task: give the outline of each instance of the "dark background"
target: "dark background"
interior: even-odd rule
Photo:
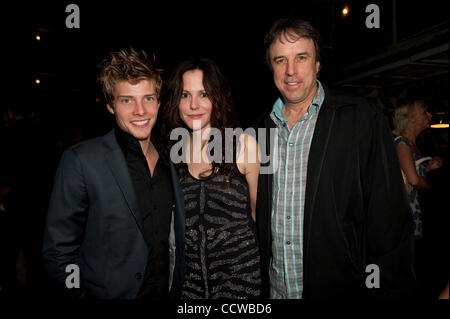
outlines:
[[[157,67],[164,69],[163,79],[166,80],[174,66],[188,57],[207,57],[216,61],[230,83],[237,114],[244,128],[270,108],[278,96],[269,71],[264,61],[263,39],[275,19],[293,14],[308,20],[320,31],[323,43],[322,66],[319,78],[329,88],[361,95],[383,111],[389,121],[393,110],[407,98],[424,98],[431,113],[448,112],[448,41],[449,19],[445,1],[372,0],[368,1],[313,0],[283,1],[210,1],[206,2],[146,1],[73,1],[2,4],[1,13],[2,33],[1,37],[2,91],[0,129],[2,140],[14,148],[2,146],[2,154],[15,153],[22,178],[8,167],[2,166],[1,183],[10,172],[17,182],[28,187],[19,201],[25,202],[36,212],[35,217],[22,216],[20,223],[28,225],[20,233],[33,243],[34,261],[38,266],[40,236],[53,175],[61,152],[67,147],[85,139],[104,134],[112,127],[114,119],[107,111],[100,88],[96,82],[97,66],[110,52],[129,47],[155,54]],[[424,227],[429,240],[429,255],[427,261],[435,268],[429,273],[427,292],[428,296],[435,296],[448,275],[448,247],[446,243],[448,231],[448,187],[445,181],[448,177],[447,164],[430,178],[436,186],[433,194],[428,194],[430,214],[424,218]],[[425,156],[441,155],[448,163],[448,129],[429,129],[420,136],[418,143]],[[38,130],[23,130],[12,139],[6,135],[8,122],[7,109],[14,109],[35,124]],[[380,7],[381,29],[369,29],[365,27],[366,7],[371,2]],[[80,29],[66,28],[66,6],[72,2],[80,7]],[[344,6],[348,6],[350,12],[345,18],[341,13]],[[25,286],[30,274],[30,270],[20,284]],[[10,243],[12,239],[6,235],[0,240]]]
[[[264,63],[263,39],[272,22],[277,18],[295,14],[313,23],[322,34],[324,51],[320,78],[327,86],[356,91],[351,85],[365,85],[364,79],[336,86],[344,77],[344,69],[356,62],[392,49],[393,1],[356,1],[304,0],[287,2],[279,1],[275,3],[215,1],[204,2],[150,1],[95,2],[91,1],[62,1],[58,3],[39,3],[32,6],[31,15],[32,27],[26,39],[14,39],[31,44],[31,50],[26,55],[30,67],[26,76],[28,87],[32,86],[32,102],[35,109],[49,116],[64,119],[64,128],[69,124],[82,125],[97,133],[103,132],[109,125],[103,128],[106,112],[102,100],[102,95],[96,83],[97,66],[111,51],[131,46],[155,54],[157,65],[165,70],[164,80],[176,64],[191,56],[208,57],[217,62],[229,80],[235,102],[235,107],[244,126],[249,125],[256,115],[269,108],[277,97],[277,93],[272,83],[270,72]],[[448,22],[448,15],[441,1],[416,1],[396,0],[396,40],[400,40],[438,24]],[[79,4],[81,21],[79,29],[69,29],[65,27],[66,5],[73,2]],[[365,9],[370,2],[380,6],[381,29],[368,29],[365,25],[366,14]],[[415,88],[415,95],[426,95],[427,85],[422,85],[422,90]],[[349,5],[350,14],[343,19],[341,12],[344,5]],[[443,108],[448,107],[448,91],[445,87],[444,93],[447,103],[436,107]],[[448,85],[448,53],[447,49],[447,73],[443,77]],[[38,86],[33,83],[37,77],[42,81]],[[390,81],[385,81],[381,86],[390,86]],[[41,38],[40,42],[34,39],[38,33]],[[402,87],[413,84],[402,83]],[[12,48],[12,56],[16,54]]]

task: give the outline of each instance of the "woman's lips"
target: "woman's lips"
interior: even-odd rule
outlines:
[[[194,115],[188,115],[189,118],[194,119],[199,119],[204,115],[202,114],[196,114]]]

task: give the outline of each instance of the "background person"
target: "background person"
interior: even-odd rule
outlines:
[[[424,211],[425,203],[421,197],[420,191],[430,189],[430,185],[426,178],[427,173],[431,171],[439,168],[443,165],[443,161],[441,157],[426,158],[422,156],[416,144],[416,140],[420,133],[430,127],[431,115],[427,110],[424,100],[415,100],[406,103],[395,110],[393,119],[394,123],[394,134],[399,135],[394,139],[401,169],[405,180],[405,185],[407,189],[410,208],[414,223],[415,251],[415,267],[417,275],[418,285],[418,293],[424,296],[427,289],[429,276],[428,272],[432,269],[426,264],[430,262],[429,255],[423,241],[423,221],[422,214]]]
[[[430,187],[425,177],[427,172],[441,167],[443,163],[442,158],[438,157],[431,158],[422,162],[423,157],[420,152],[416,144],[416,140],[419,134],[430,126],[431,114],[427,112],[424,100],[415,100],[397,108],[394,113],[394,134],[398,135],[395,139],[396,148],[402,171],[405,175],[407,183],[413,187],[409,194],[409,201],[414,221],[414,231],[415,239],[421,239],[423,235],[419,194],[418,190],[422,189],[426,189]]]

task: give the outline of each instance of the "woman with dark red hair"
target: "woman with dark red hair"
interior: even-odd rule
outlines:
[[[171,158],[178,166],[180,173],[180,181],[184,194],[186,213],[186,264],[182,298],[257,298],[260,294],[260,262],[255,230],[255,214],[257,187],[259,169],[258,146],[255,138],[246,134],[236,134],[237,122],[233,110],[230,92],[222,73],[213,61],[206,59],[187,60],[178,66],[166,84],[163,100],[162,121],[163,135],[168,138],[180,136],[184,137],[185,141],[173,141],[182,144],[182,152],[181,156],[172,145]]]

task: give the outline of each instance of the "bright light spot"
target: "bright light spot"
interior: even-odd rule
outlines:
[[[443,112],[436,112],[433,116],[432,124],[429,126],[432,128],[449,128],[448,117],[447,119],[443,118],[445,117],[445,113]]]
[[[40,41],[41,39],[40,35],[36,35],[36,37],[35,37],[37,41]]]
[[[38,84],[40,84],[40,80],[38,77],[36,80],[35,78],[35,83]]]
[[[343,16],[347,16],[349,12],[349,8],[347,6],[343,8],[342,12]]]
[[[442,123],[444,124],[433,124],[432,123],[431,128],[449,128],[449,124],[447,123],[448,124]]]

